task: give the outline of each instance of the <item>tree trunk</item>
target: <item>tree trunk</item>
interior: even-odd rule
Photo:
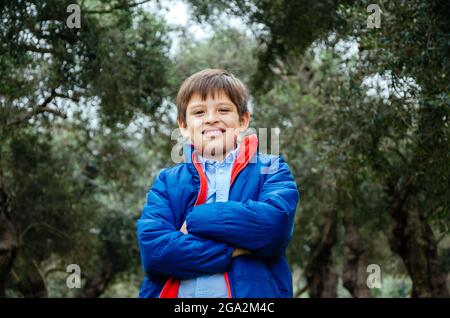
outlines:
[[[401,257],[413,282],[412,297],[449,297],[449,292],[446,285],[446,276],[438,261],[437,248],[437,242],[431,228],[423,214],[418,208],[411,204],[409,199],[414,196],[411,185],[407,183],[402,186],[401,182],[396,182],[395,185],[391,185],[389,189],[389,213],[391,220],[391,226],[389,236],[389,242],[392,250]]]
[[[307,279],[309,296],[312,298],[333,298],[337,297],[337,292],[338,274],[333,270],[332,249],[336,242],[336,229],[337,225],[336,212],[334,211],[330,213],[321,229],[321,233],[322,233],[316,241],[311,244],[311,255],[309,259],[308,264],[305,269],[305,275]]]
[[[15,286],[22,296],[26,298],[48,298],[48,293],[46,283],[43,277],[37,272],[32,272],[24,278]]]
[[[366,277],[367,259],[360,233],[354,224],[351,210],[347,210],[344,215],[343,221],[345,229],[344,250],[344,262],[342,274],[343,280],[343,285],[350,293],[354,298],[368,298],[372,297],[371,293],[366,284]]]
[[[111,281],[112,281],[114,274],[112,261],[106,261],[103,265],[98,271],[91,276],[87,278],[85,285],[82,291],[79,296],[81,298],[97,298],[101,296],[105,291]]]
[[[2,176],[0,170],[0,297],[5,297],[6,281],[9,275],[16,253],[18,247],[17,232],[10,215],[8,209],[8,199],[3,183]]]

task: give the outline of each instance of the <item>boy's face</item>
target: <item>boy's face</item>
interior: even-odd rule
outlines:
[[[240,120],[237,107],[228,97],[223,91],[215,96],[208,95],[204,101],[199,94],[193,94],[188,104],[186,111],[186,126],[178,120],[178,125],[184,137],[189,137],[195,148],[206,158],[218,160],[222,160],[228,153],[234,149],[237,137],[239,133],[244,131],[249,127],[250,115],[247,111]]]

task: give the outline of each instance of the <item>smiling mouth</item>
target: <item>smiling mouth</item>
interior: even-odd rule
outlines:
[[[212,137],[221,136],[225,131],[225,129],[218,128],[216,129],[208,129],[203,131],[202,134],[203,135],[207,137]]]

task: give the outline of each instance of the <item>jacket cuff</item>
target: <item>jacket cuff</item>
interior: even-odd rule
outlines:
[[[225,225],[223,215],[224,202],[219,203],[203,204],[194,207],[190,213],[186,217],[186,221],[187,231],[190,233],[200,235],[208,235],[209,232],[218,233],[225,231]]]

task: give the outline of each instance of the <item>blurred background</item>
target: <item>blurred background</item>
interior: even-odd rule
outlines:
[[[280,128],[280,152],[290,165],[301,193],[294,236],[287,251],[294,279],[294,297],[449,297],[450,273],[450,153],[449,138],[450,92],[449,87],[450,3],[443,1],[187,0],[69,0],[1,0],[0,5],[0,297],[136,297],[143,277],[136,237],[136,223],[153,180],[161,168],[173,165],[170,153],[176,142],[172,137],[176,117],[175,96],[182,81],[191,74],[205,68],[226,68],[244,81],[250,89],[251,127]],[[78,264],[81,271],[81,288],[68,288],[68,264]]]

